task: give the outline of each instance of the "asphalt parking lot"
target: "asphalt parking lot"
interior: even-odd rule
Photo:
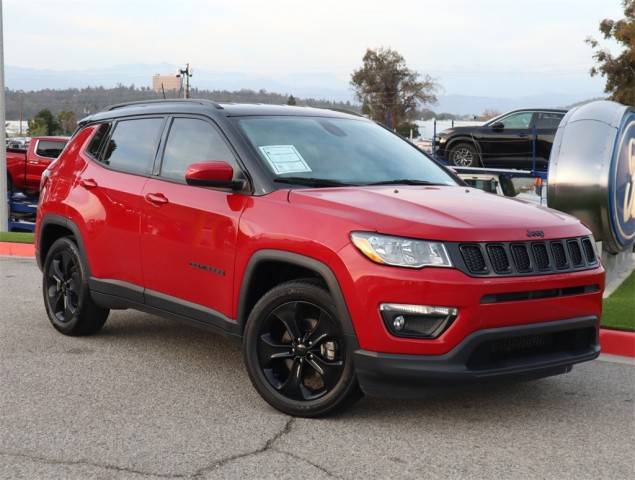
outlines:
[[[40,273],[32,259],[0,258],[0,478],[131,479],[160,478],[300,478],[403,479],[434,478],[633,478],[635,467],[635,365],[602,360],[577,367],[568,375],[533,382],[451,392],[437,392],[424,399],[413,401],[365,399],[343,414],[320,420],[292,419],[268,407],[251,386],[243,367],[239,345],[210,333],[134,311],[113,311],[103,331],[94,337],[72,338],[61,336],[48,324],[41,299]]]

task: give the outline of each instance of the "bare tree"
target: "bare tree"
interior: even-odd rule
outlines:
[[[370,115],[374,120],[379,121],[392,128],[396,128],[405,120],[413,119],[419,106],[436,102],[437,98],[435,94],[438,86],[429,75],[423,75],[408,68],[402,55],[392,49],[380,48],[375,50],[368,48],[363,58],[363,64],[361,68],[354,71],[351,77],[351,84],[360,102],[367,107]]]

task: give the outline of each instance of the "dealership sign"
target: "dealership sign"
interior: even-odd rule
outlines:
[[[596,101],[570,110],[561,122],[556,135],[550,159],[548,183],[548,203],[550,207],[575,215],[592,230],[597,240],[602,240],[606,250],[614,254],[631,248],[635,239],[635,109],[614,102]]]

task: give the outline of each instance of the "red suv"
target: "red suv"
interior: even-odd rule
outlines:
[[[43,297],[53,327],[67,335],[90,335],[101,329],[111,309],[133,308],[185,321],[242,339],[246,367],[255,389],[274,407],[292,415],[317,416],[349,404],[363,394],[410,396],[431,385],[498,379],[537,378],[569,371],[573,364],[594,359],[599,354],[598,331],[604,276],[590,232],[577,219],[556,211],[472,189],[405,140],[365,118],[326,110],[284,106],[217,104],[206,100],[167,101],[117,105],[83,120],[61,156],[43,176],[36,234],[38,262],[43,271]]]

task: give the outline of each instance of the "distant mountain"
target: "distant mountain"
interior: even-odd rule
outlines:
[[[575,95],[563,93],[550,93],[548,94],[525,96],[514,98],[481,97],[475,96],[453,95],[448,95],[440,96],[437,104],[432,106],[433,110],[440,113],[445,112],[461,115],[475,115],[487,110],[495,110],[502,113],[511,110],[521,108],[567,108],[571,105],[582,103],[591,99],[597,95],[591,93],[579,95]]]
[[[355,101],[354,95],[348,84],[348,80],[328,73],[301,73],[289,75],[270,76],[233,72],[216,72],[195,69],[191,84],[199,89],[236,91],[241,89],[264,90],[285,95],[292,94],[297,97],[329,100],[338,102]],[[128,86],[132,84],[138,87],[150,86],[152,75],[157,73],[166,74],[177,71],[177,65],[163,63],[159,64],[135,64],[104,68],[66,71],[7,66],[5,72],[5,85],[12,90],[32,90],[78,88],[102,86],[108,88],[121,84]],[[574,94],[558,92],[551,92],[538,95],[524,96],[514,98],[449,94],[440,95],[438,103],[428,107],[437,112],[445,112],[460,115],[477,115],[488,109],[502,112],[522,107],[561,107],[578,103],[597,96],[597,92]]]

